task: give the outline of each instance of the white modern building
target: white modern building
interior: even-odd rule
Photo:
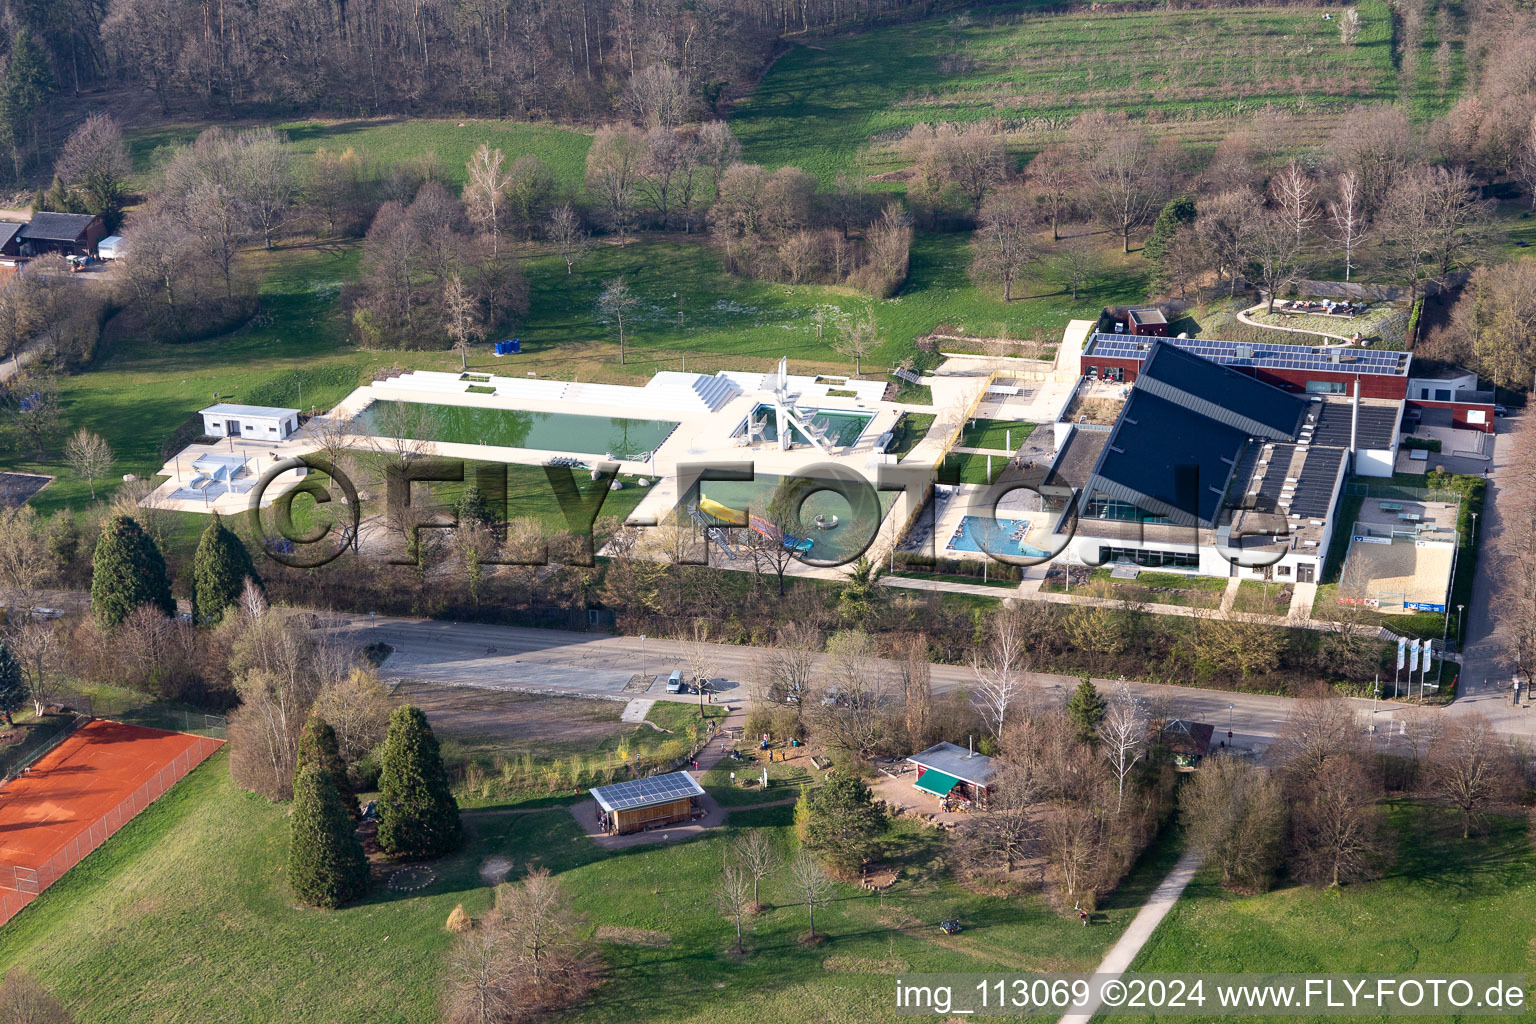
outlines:
[[[299,410],[293,409],[222,403],[200,410],[204,425],[204,434],[213,437],[231,437],[260,442],[285,440],[298,430],[299,424]]]

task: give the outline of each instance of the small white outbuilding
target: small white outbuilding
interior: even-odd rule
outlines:
[[[215,437],[233,437],[255,441],[276,441],[288,439],[299,427],[299,410],[291,409],[222,403],[201,410],[205,435]]]

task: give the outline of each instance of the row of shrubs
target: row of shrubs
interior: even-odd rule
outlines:
[[[980,579],[984,574],[987,579],[1019,581],[1023,578],[1023,567],[997,561],[939,557],[923,553],[896,551],[893,561],[895,571],[965,576]]]
[[[567,759],[537,760],[529,751],[512,758],[498,757],[488,762],[479,758],[467,758],[458,767],[458,789],[465,797],[483,799],[535,793],[557,794],[584,790],[678,768],[695,757],[713,735],[712,723],[706,730],[690,727],[688,735],[667,738],[652,746],[634,750],[624,738],[612,753],[590,757],[575,755]]]

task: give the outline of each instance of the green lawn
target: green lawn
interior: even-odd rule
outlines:
[[[843,886],[816,919],[832,941],[818,949],[799,949],[794,940],[805,928],[805,911],[792,904],[780,876],[764,884],[768,912],[751,922],[746,959],[728,956],[729,927],[709,909],[707,899],[728,844],[742,827],[767,827],[788,853],[790,808],[738,809],[727,827],[687,844],[604,853],[582,837],[564,808],[509,815],[486,808],[466,815],[470,843],[462,854],[432,864],[438,878],[418,893],[398,893],[376,883],[364,903],[332,913],[294,907],[283,884],[287,809],[238,790],[227,776],[227,757],[220,753],[142,814],[0,931],[0,967],[25,966],[82,1020],[124,1022],[283,1021],[287,1024],[437,1021],[440,960],[451,939],[442,924],[456,903],[480,914],[491,901],[477,871],[491,855],[551,868],[570,891],[588,935],[603,926],[658,931],[668,938],[666,947],[602,944],[609,975],[592,1000],[563,1019],[591,1022],[731,1022],[773,1024],[810,1020],[890,1021],[889,978],[894,971],[1086,971],[1097,963],[1178,852],[1171,843],[1160,844],[1106,908],[1101,925],[1084,930],[1030,896],[998,898],[960,890],[939,862],[941,834],[906,824],[895,831],[889,857],[903,868],[897,885],[882,898]],[[953,913],[967,923],[965,934],[941,937],[936,921]]]
[[[1333,890],[1291,887],[1249,898],[1220,891],[1213,871],[1202,871],[1132,965],[1133,972],[1318,972],[1436,976],[1441,972],[1528,973],[1532,968],[1528,929],[1511,928],[1511,923],[1536,920],[1536,887],[1530,883],[1536,864],[1523,819],[1497,818],[1488,834],[1463,842],[1455,815],[1442,808],[1407,802],[1390,804],[1391,823],[1399,845],[1397,863],[1382,880]],[[1239,1019],[1228,1015],[1166,1017],[1179,1021]],[[1110,1016],[1104,1020],[1147,1021],[1149,1016]]]
[[[1288,613],[1290,601],[1290,591],[1284,584],[1259,580],[1243,580],[1239,586],[1233,605],[1234,611],[1265,614],[1284,615]]]
[[[935,414],[907,413],[901,414],[893,428],[893,440],[886,450],[887,454],[894,455],[899,459],[905,457],[916,445],[922,441],[937,418]]]
[[[261,122],[286,135],[296,151],[308,154],[322,148],[339,153],[351,147],[373,164],[376,173],[386,173],[393,163],[432,152],[437,154],[454,184],[462,184],[467,176],[465,164],[481,142],[504,151],[509,164],[524,155],[534,155],[545,163],[565,191],[581,192],[586,155],[592,139],[586,133],[546,124],[533,124],[514,121],[386,118],[369,120],[328,121],[310,120]],[[136,170],[142,173],[152,169],[159,150],[190,143],[209,123],[178,124],[130,132],[127,137]]]
[[[1035,424],[1019,420],[974,419],[968,422],[957,445],[961,447],[992,449],[1014,452],[1022,445],[1034,428]]]
[[[1090,584],[1105,590],[1105,597],[1146,603],[1209,608],[1219,608],[1227,583],[1226,578],[1195,576],[1171,572],[1141,571],[1135,580],[1113,579],[1110,567],[1097,567],[1090,571]],[[1041,587],[1053,591],[1066,592],[1066,587],[1058,584]],[[1074,592],[1083,590],[1079,585]]]
[[[1339,42],[1338,21],[1322,21],[1323,9],[1145,10],[1046,11],[1033,1],[875,30],[813,46],[797,46],[779,58],[751,95],[736,103],[731,120],[748,159],[770,165],[794,164],[830,182],[841,169],[883,174],[903,164],[889,145],[914,124],[996,119],[1025,139],[1062,129],[1081,112],[1100,109],[1176,122],[1240,119],[1272,106],[1316,116],[1358,103],[1396,99],[1398,92],[1389,9],[1378,0],[1358,5],[1365,23],[1358,46],[1348,50]],[[1431,96],[1415,106],[1422,112],[1443,108],[1449,100]],[[1127,55],[1157,53],[1151,64]],[[1430,64],[1431,43],[1421,64]]]
[[[1009,456],[951,452],[946,455],[939,471],[941,481],[948,483],[991,484],[1002,474],[1009,462]]]

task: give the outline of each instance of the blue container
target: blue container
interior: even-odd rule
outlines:
[[[520,338],[513,338],[510,343],[510,349],[511,353],[516,354],[520,353]]]

